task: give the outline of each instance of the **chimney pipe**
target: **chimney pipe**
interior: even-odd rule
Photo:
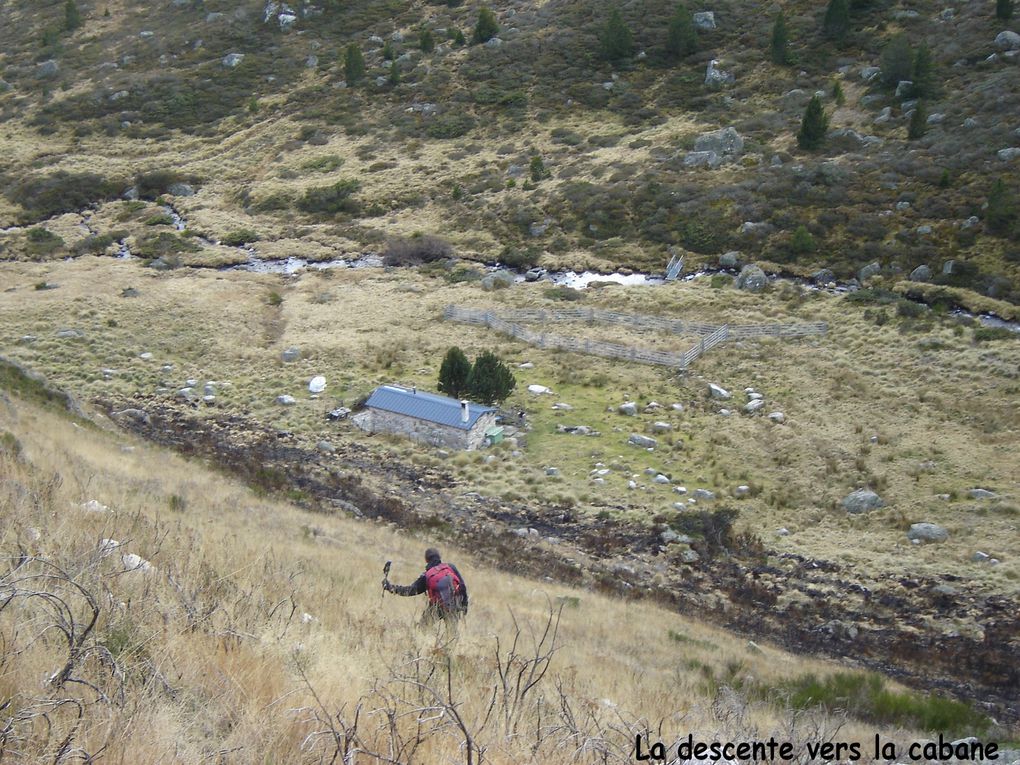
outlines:
[[[469,406],[467,400],[460,400],[461,408],[461,421],[465,423],[469,422]]]

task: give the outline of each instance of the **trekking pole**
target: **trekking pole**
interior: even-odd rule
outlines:
[[[392,562],[391,560],[387,560],[384,565],[383,571],[384,577],[384,582],[388,582],[388,576],[391,566]],[[381,601],[383,600],[386,591],[384,588],[381,593]]]

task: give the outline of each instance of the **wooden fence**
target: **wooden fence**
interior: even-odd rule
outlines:
[[[560,309],[556,310],[528,309],[508,310],[499,315],[491,311],[483,311],[448,305],[444,310],[444,319],[470,324],[483,325],[537,347],[594,355],[639,363],[667,366],[685,369],[703,354],[720,343],[733,338],[746,338],[767,336],[790,337],[826,333],[826,323],[800,324],[745,325],[739,326],[701,324],[659,317],[620,313],[589,308]],[[613,324],[670,332],[674,334],[696,334],[702,336],[691,348],[681,353],[658,351],[588,339],[583,340],[542,332],[536,332],[523,327],[522,323],[545,323],[579,321]]]

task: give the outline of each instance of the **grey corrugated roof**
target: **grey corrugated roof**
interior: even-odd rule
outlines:
[[[467,423],[461,420],[461,406],[459,400],[439,395],[397,386],[385,385],[376,388],[366,402],[366,407],[402,414],[443,425],[465,430],[469,430],[483,413],[495,411],[494,408],[472,403],[468,405],[469,413]]]

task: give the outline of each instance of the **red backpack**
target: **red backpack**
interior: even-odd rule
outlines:
[[[435,604],[447,611],[454,611],[459,605],[460,595],[462,591],[462,582],[452,567],[445,563],[441,563],[430,568],[425,572],[427,591],[430,603]]]

